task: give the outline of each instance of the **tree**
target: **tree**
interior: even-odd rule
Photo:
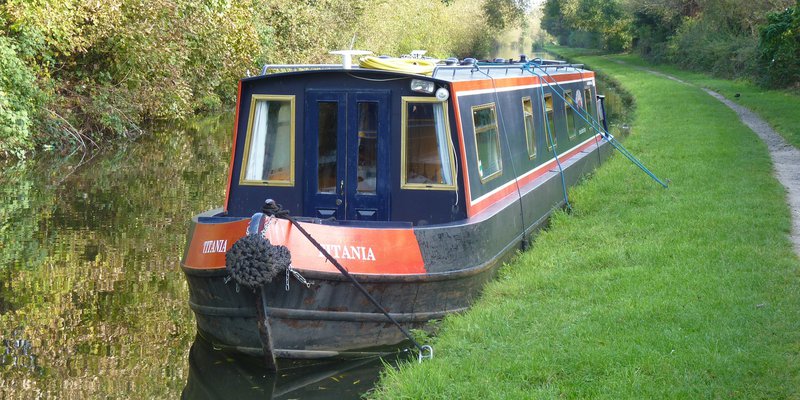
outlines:
[[[541,22],[541,27],[548,33],[557,39],[559,43],[566,44],[569,37],[570,28],[563,11],[562,10],[562,5],[564,2],[557,0],[547,0],[543,6],[543,14]]]
[[[523,21],[525,16],[530,8],[530,0],[485,0],[483,6],[486,19],[489,26],[498,29],[503,29],[515,23],[519,23]]]
[[[793,85],[800,85],[800,0],[798,0],[796,5],[781,12],[770,13],[767,17],[767,23],[760,30],[759,48],[761,61],[766,67],[766,72],[763,81],[766,85],[773,87],[787,87]]]

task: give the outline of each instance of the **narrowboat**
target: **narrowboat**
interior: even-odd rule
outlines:
[[[256,292],[232,281],[226,268],[226,253],[247,231],[253,216],[261,211],[266,199],[274,199],[405,328],[426,328],[430,322],[466,310],[505,259],[514,254],[547,220],[550,214],[566,204],[566,189],[599,165],[612,149],[596,127],[604,115],[595,84],[595,74],[579,65],[526,59],[479,62],[472,59],[435,62],[423,58],[409,59],[362,58],[358,66],[349,60],[354,52],[344,51],[342,64],[265,66],[260,74],[239,81],[231,159],[224,205],[193,216],[181,265],[188,282],[190,306],[195,315],[199,334],[216,346],[256,355],[269,351],[276,358],[315,358],[359,356],[402,341],[406,338],[287,219],[271,218],[260,232],[271,244],[286,246],[291,254],[291,267]],[[259,295],[264,307],[269,346],[265,346],[257,324]]]

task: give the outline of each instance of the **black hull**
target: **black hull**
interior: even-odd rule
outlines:
[[[266,287],[267,308],[275,356],[279,358],[295,358],[356,357],[386,351],[379,347],[399,344],[407,338],[349,282],[338,275],[323,273],[305,273],[305,278],[315,282],[309,289],[291,277],[289,292],[285,290],[285,276],[279,276]],[[502,259],[498,258],[480,267],[455,273],[411,276],[356,276],[359,281],[401,325],[408,329],[425,329],[430,321],[442,319],[445,315],[466,310],[488,280],[492,278]],[[225,270],[200,271],[184,268],[190,290],[190,305],[195,314],[199,333],[216,345],[252,355],[263,354],[257,328],[256,306],[260,303],[255,291],[238,286],[227,278]]]
[[[551,170],[518,190],[522,197],[510,196],[494,205],[479,218],[472,218],[462,223],[435,225],[413,228],[428,273],[408,275],[353,274],[390,314],[407,329],[425,329],[430,327],[429,322],[467,309],[502,263],[514,255],[526,238],[544,225],[551,214],[565,204],[559,170]],[[353,284],[339,273],[301,271],[304,277],[314,283],[309,289],[292,277],[290,281],[290,290],[286,292],[286,278],[281,274],[264,288],[274,357],[279,358],[297,358],[357,357],[386,351],[385,346],[397,345],[407,339]],[[223,268],[197,269],[184,266],[190,292],[190,305],[195,314],[199,333],[216,346],[254,355],[264,354],[257,327],[256,306],[261,304],[258,294],[253,290],[236,286]],[[609,144],[601,142],[562,164],[566,185],[573,185],[599,165],[612,152]]]

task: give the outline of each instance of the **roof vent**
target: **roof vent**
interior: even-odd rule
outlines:
[[[368,55],[373,53],[371,51],[359,50],[339,50],[337,51],[331,51],[329,54],[341,55],[342,59],[342,65],[344,69],[352,69],[352,56]]]

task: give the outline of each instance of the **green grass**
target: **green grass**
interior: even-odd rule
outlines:
[[[397,399],[646,398],[799,398],[800,390],[800,265],[789,244],[790,217],[781,187],[773,177],[767,149],[730,109],[695,87],[680,84],[601,57],[587,57],[582,60],[616,78],[637,99],[631,134],[624,144],[662,178],[672,179],[670,189],[662,189],[622,157],[615,156],[589,180],[570,192],[574,214],[555,214],[551,227],[536,238],[533,248],[502,269],[499,279],[489,284],[479,302],[466,314],[446,319],[434,344],[436,359],[387,371],[372,397]]]
[[[611,58],[634,65],[674,76],[689,83],[713,90],[756,113],[770,124],[772,128],[793,146],[800,148],[800,91],[782,90],[766,90],[744,80],[733,81],[714,77],[704,74],[682,70],[677,67],[669,65],[651,65],[634,55],[616,55]],[[596,51],[588,49],[572,49],[560,47],[554,47],[550,50],[571,58],[597,54]],[[594,57],[585,57],[589,60],[594,60]],[[734,97],[738,93],[740,97]]]

